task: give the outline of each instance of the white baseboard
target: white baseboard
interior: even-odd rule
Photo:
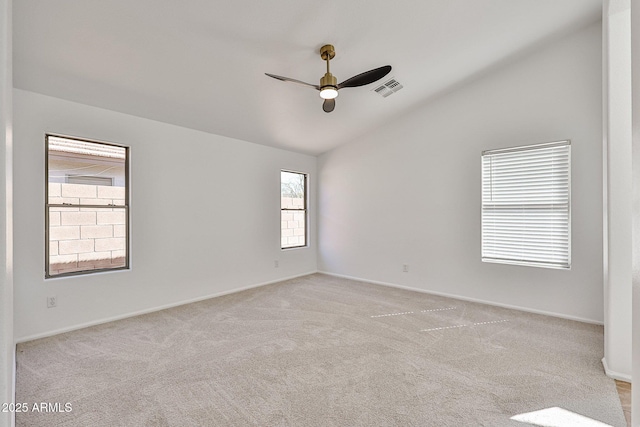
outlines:
[[[558,313],[507,304],[490,301],[458,295],[428,290],[390,283],[351,276],[322,271],[317,271],[319,273],[342,278],[364,282],[379,285],[413,291],[428,294],[446,297],[455,299],[483,304],[543,315],[577,321],[590,324],[603,325],[602,321],[584,318]]]
[[[608,366],[607,361],[606,363],[606,358],[602,358],[602,364],[606,375],[611,378],[614,379],[631,383],[632,379],[631,375],[625,374],[611,370]]]
[[[268,285],[293,279],[317,273],[317,270],[296,275],[280,278],[273,280],[217,293],[181,301],[160,306],[101,319],[41,333],[17,338],[15,343],[21,343],[37,339],[44,338],[68,332],[115,321],[163,310],[175,307],[222,296],[236,293]]]

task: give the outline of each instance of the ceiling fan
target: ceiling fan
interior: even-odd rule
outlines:
[[[335,99],[338,95],[338,91],[343,88],[363,86],[374,82],[380,79],[386,75],[391,71],[392,67],[388,65],[364,72],[348,79],[338,84],[336,77],[331,74],[330,69],[330,60],[335,57],[335,50],[333,45],[324,45],[320,50],[320,55],[323,60],[326,60],[327,70],[326,74],[320,79],[320,84],[316,85],[304,82],[294,79],[266,73],[267,76],[283,81],[296,83],[314,88],[320,91],[320,97],[324,99],[323,106],[323,110],[327,113],[332,112],[335,107]]]

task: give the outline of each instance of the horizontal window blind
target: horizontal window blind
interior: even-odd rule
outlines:
[[[570,242],[571,238],[570,211],[570,141],[558,142],[482,152],[482,261],[558,268],[570,268]]]

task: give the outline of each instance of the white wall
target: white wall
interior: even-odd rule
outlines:
[[[631,4],[631,39],[632,61],[632,135],[633,139],[632,146],[633,157],[632,161],[633,179],[633,203],[632,207],[633,217],[633,234],[632,238],[633,254],[633,304],[632,309],[633,325],[632,329],[633,339],[632,361],[634,378],[640,378],[640,4],[634,0]],[[640,427],[640,393],[637,386],[632,391],[632,426]]]
[[[602,259],[602,163],[601,26],[597,23],[483,76],[465,86],[411,112],[394,123],[319,157],[319,270],[349,276],[598,322],[603,322]],[[567,139],[572,139],[572,267],[570,271],[487,263],[480,261],[480,158],[482,150]],[[409,264],[409,273],[401,272],[404,263]],[[410,83],[402,91],[411,91]]]
[[[138,312],[316,271],[316,227],[313,213],[310,224],[310,247],[285,251],[280,250],[280,172],[282,168],[310,173],[310,211],[314,211],[316,203],[316,158],[166,124],[19,90],[14,90],[15,166],[15,334],[18,341]],[[49,132],[126,144],[131,148],[131,270],[44,280],[44,132]],[[46,296],[58,297],[58,308],[46,308]],[[279,260],[279,268],[274,268],[274,260]]]
[[[631,240],[632,218],[632,172],[631,115],[631,58],[630,15],[629,0],[612,0],[605,2],[603,11],[604,63],[604,105],[604,201],[606,208],[604,224],[604,305],[605,327],[605,354],[604,365],[609,376],[626,381],[631,381],[631,349],[632,245]]]
[[[12,31],[12,0],[0,0],[0,175],[0,403],[14,402],[13,377],[15,351],[13,335],[13,289],[12,266],[12,183]],[[13,414],[0,412],[0,426],[11,426]]]

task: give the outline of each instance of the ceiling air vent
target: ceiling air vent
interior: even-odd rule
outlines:
[[[395,92],[396,92],[404,87],[399,82],[393,77],[381,85],[372,90],[377,93],[383,97],[387,97]]]

